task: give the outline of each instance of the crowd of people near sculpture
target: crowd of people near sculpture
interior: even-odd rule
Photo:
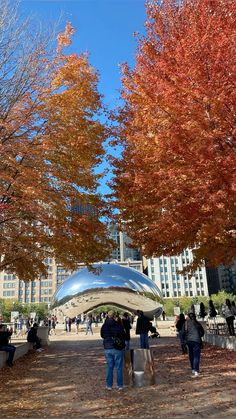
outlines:
[[[125,350],[130,350],[130,333],[135,317],[126,311],[122,315],[118,312],[110,311],[96,314],[89,313],[78,315],[73,318],[67,316],[64,320],[66,332],[71,332],[71,327],[74,323],[76,332],[79,333],[80,325],[85,325],[85,335],[89,334],[93,335],[93,325],[97,326],[102,323],[100,334],[103,339],[105,354],[107,365],[107,388],[110,389],[111,385],[111,370],[115,368],[119,370],[121,366],[120,354]],[[202,301],[196,314],[195,306],[193,304],[187,315],[183,313],[176,317],[176,325],[177,336],[179,337],[181,350],[184,355],[188,353],[191,368],[194,376],[198,376],[200,368],[200,361],[202,346],[202,338],[204,331],[200,323],[197,319],[215,322],[218,315],[225,318],[229,336],[235,336],[235,328],[234,324],[236,313],[235,302],[231,301],[227,298],[219,311],[217,311],[212,300],[210,298],[207,309]],[[135,332],[139,337],[139,347],[142,349],[149,349],[150,337],[161,337],[148,317],[144,314],[142,310],[137,310],[135,314],[137,315]],[[12,367],[16,347],[10,343],[12,336],[20,326],[14,322],[12,327],[7,327],[3,324],[0,324],[0,351],[8,352],[7,365]],[[25,334],[28,342],[32,342],[37,351],[43,351],[39,337],[37,336],[38,324],[34,319],[28,318],[24,323],[20,323],[22,329],[26,326]],[[40,326],[49,326],[49,334],[56,334],[57,317],[52,315],[40,322]],[[122,383],[118,372],[117,381],[117,385],[120,390],[122,387]],[[166,313],[161,319],[166,320]],[[120,346],[117,350],[118,343]]]

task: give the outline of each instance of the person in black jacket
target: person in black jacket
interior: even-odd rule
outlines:
[[[27,336],[27,341],[36,345],[36,350],[40,352],[40,351],[44,350],[41,347],[41,342],[38,336],[37,335],[37,331],[38,327],[37,323],[34,323],[32,327],[29,330]]]
[[[13,332],[12,330],[7,330],[3,324],[0,324],[0,351],[4,351],[8,353],[9,354],[8,357],[7,362],[6,360],[8,366],[11,367],[13,366],[13,361],[16,348],[14,345],[9,344],[9,339]]]
[[[130,331],[132,327],[131,326],[131,322],[129,316],[129,315],[126,311],[123,315],[122,322],[125,332],[125,349],[128,350],[129,350],[130,346],[130,340],[131,336],[130,335]]]
[[[139,310],[137,310],[138,317],[136,327],[136,334],[139,335],[140,335],[140,348],[143,349],[149,349],[149,344],[148,333],[152,324],[148,318],[144,315],[143,311]]]
[[[101,329],[101,337],[103,338],[104,352],[107,365],[106,378],[106,390],[112,390],[113,382],[113,371],[116,367],[117,377],[117,386],[118,390],[123,390],[123,364],[125,341],[125,332],[123,326],[118,322],[114,318],[114,311],[109,311],[106,319]],[[121,345],[120,349],[116,349],[116,337],[120,340]]]
[[[179,317],[176,323],[176,328],[180,342],[183,355],[187,353],[187,347],[184,336],[185,336],[184,326],[186,319],[185,321],[185,317],[184,313],[180,313]]]

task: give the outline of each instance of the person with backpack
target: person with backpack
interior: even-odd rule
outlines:
[[[202,345],[202,338],[204,335],[204,329],[201,324],[197,321],[195,313],[191,310],[190,310],[187,318],[183,326],[184,334],[185,339],[188,347],[189,359],[193,377],[199,376],[200,370],[200,361]]]
[[[100,334],[103,339],[104,352],[107,365],[106,378],[106,390],[112,390],[113,384],[113,374],[114,368],[116,368],[117,376],[117,387],[118,391],[123,390],[123,365],[125,342],[125,333],[123,325],[115,320],[115,315],[114,311],[109,311],[105,321],[101,328]]]

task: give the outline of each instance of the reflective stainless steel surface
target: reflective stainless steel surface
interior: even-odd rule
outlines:
[[[93,265],[97,272],[90,271],[86,268],[75,273],[65,280],[53,296],[51,307],[59,319],[65,316],[73,317],[91,310],[102,305],[114,305],[134,313],[138,310],[141,310],[152,319],[154,315],[158,316],[162,313],[162,308],[161,304],[149,297],[161,297],[161,292],[154,282],[150,278],[134,269],[116,264],[108,264],[97,264]]]

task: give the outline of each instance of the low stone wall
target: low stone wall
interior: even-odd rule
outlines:
[[[28,353],[28,351],[33,349],[33,343],[26,342],[20,343],[18,343],[12,339],[11,344],[17,347],[16,348],[16,349],[14,357],[14,361]],[[47,326],[39,326],[38,329],[37,334],[41,341],[41,345],[44,346],[48,346],[50,342],[49,341],[49,337],[48,333],[49,329]],[[4,351],[0,351],[0,368],[4,367],[6,365],[6,361],[8,357],[8,353]]]
[[[203,336],[203,341],[208,343],[212,345],[218,346],[222,348],[229,349],[236,351],[236,337],[226,336],[213,334],[205,333],[204,338]]]
[[[23,343],[16,345],[16,349],[14,357],[14,361],[19,358],[23,356],[28,353],[28,351],[33,349],[33,344],[28,342],[24,342],[26,343]],[[8,357],[8,353],[7,353],[4,351],[0,351],[0,368],[4,367],[6,365],[6,361]]]

